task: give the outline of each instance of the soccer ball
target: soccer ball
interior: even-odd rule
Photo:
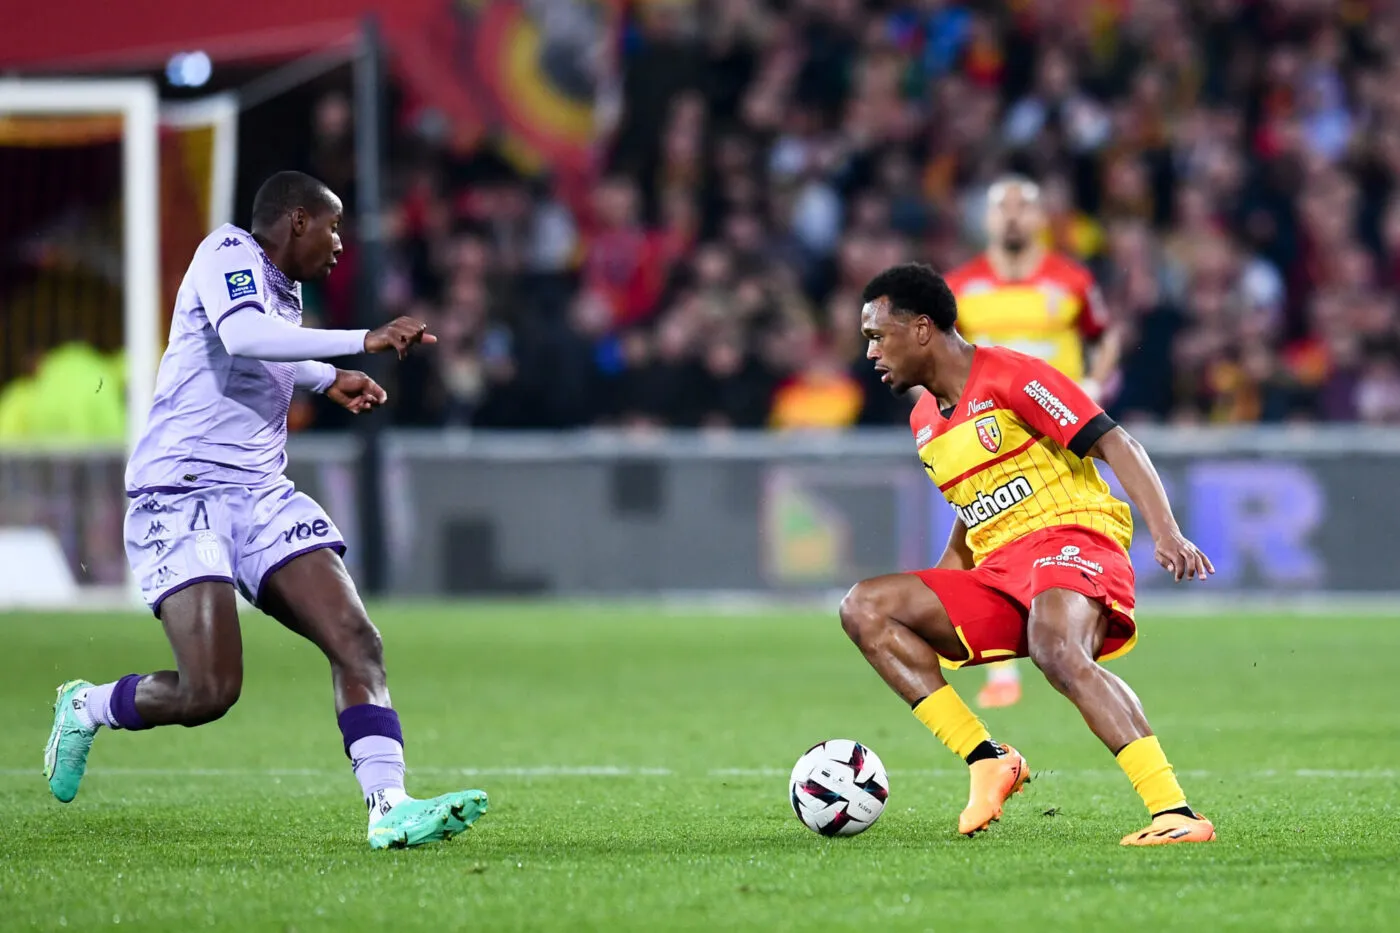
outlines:
[[[852,739],[832,739],[814,746],[801,756],[792,770],[790,781],[790,801],[796,816],[808,828],[824,836],[849,836],[864,832],[880,817],[888,797],[889,783],[884,765],[874,752]]]

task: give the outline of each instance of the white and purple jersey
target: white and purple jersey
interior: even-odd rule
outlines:
[[[248,232],[227,224],[202,241],[179,289],[167,349],[161,361],[151,415],[127,467],[126,486],[130,502],[124,527],[127,556],[148,603],[159,617],[162,601],[185,587],[209,581],[230,582],[256,603],[270,574],[299,556],[322,547],[345,551],[340,532],[322,508],[284,477],[287,416],[294,389],[300,385],[322,392],[337,378],[334,366],[308,361],[363,352],[366,332],[301,329],[300,287],[278,269]]]
[[[296,381],[297,364],[230,356],[217,329],[227,317],[245,310],[276,317],[296,326],[301,322],[300,284],[290,281],[269,259],[248,231],[225,224],[203,239],[178,290],[167,348],[160,364],[154,398],[147,425],[129,461],[125,483],[128,491],[192,489],[222,484],[256,487],[274,483],[284,471],[288,412]]]

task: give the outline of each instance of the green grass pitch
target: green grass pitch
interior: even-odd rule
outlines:
[[[473,831],[441,847],[373,854],[364,843],[364,811],[335,727],[326,667],[316,651],[254,612],[247,615],[244,697],[226,719],[199,729],[99,735],[81,796],[67,807],[51,799],[39,771],[55,684],[72,676],[100,680],[169,663],[159,624],[140,616],[0,615],[0,704],[0,928],[169,930],[1043,930],[1388,930],[1400,922],[1400,618],[1146,617],[1138,649],[1112,666],[1139,692],[1195,806],[1216,820],[1219,843],[1125,851],[1117,840],[1146,821],[1128,782],[1069,706],[1030,671],[1024,704],[987,716],[993,732],[1025,753],[1036,778],[992,832],[969,842],[953,830],[966,793],[966,774],[866,667],[829,612],[689,613],[563,604],[379,606],[394,699],[404,719],[412,792],[423,795],[479,785],[491,794],[491,811]],[[854,737],[873,747],[891,770],[891,799],[881,822],[862,836],[827,841],[803,828],[790,813],[784,779],[794,759],[814,741]],[[970,694],[980,674],[956,680]]]

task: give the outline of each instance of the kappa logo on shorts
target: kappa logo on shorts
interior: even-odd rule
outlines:
[[[217,569],[222,565],[223,551],[217,535],[211,531],[201,531],[195,535],[195,547],[196,555],[201,562],[212,569]]]
[[[168,530],[166,526],[161,521],[157,520],[151,524],[143,540],[149,540],[154,537],[167,534]]]
[[[283,542],[290,544],[294,540],[303,541],[312,538],[323,538],[329,533],[330,525],[325,519],[317,519],[311,523],[299,522],[282,533]]]
[[[975,423],[978,437],[983,447],[991,453],[995,453],[999,451],[1002,439],[998,421],[995,414],[978,419]]]
[[[257,294],[256,282],[251,269],[225,273],[226,284],[230,300]]]
[[[180,578],[180,572],[172,569],[168,566],[162,565],[156,571],[154,577],[154,587],[164,587]]]
[[[207,507],[203,499],[196,502],[195,510],[189,521],[188,531],[211,530]]]

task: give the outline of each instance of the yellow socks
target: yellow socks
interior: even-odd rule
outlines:
[[[1140,795],[1151,814],[1155,815],[1165,811],[1186,806],[1186,798],[1155,735],[1150,735],[1127,744],[1116,756],[1117,761],[1131,781],[1136,792]]]
[[[1115,757],[1152,815],[1187,806],[1186,798],[1156,736],[1150,735],[1129,743]],[[986,727],[951,687],[946,685],[924,699],[914,707],[913,714],[948,748],[965,760],[983,743],[990,742],[990,735]]]
[[[981,743],[990,741],[990,734],[985,726],[958,695],[950,685],[945,685],[921,701],[913,710],[914,715],[934,733],[941,742],[961,758],[966,759]]]

